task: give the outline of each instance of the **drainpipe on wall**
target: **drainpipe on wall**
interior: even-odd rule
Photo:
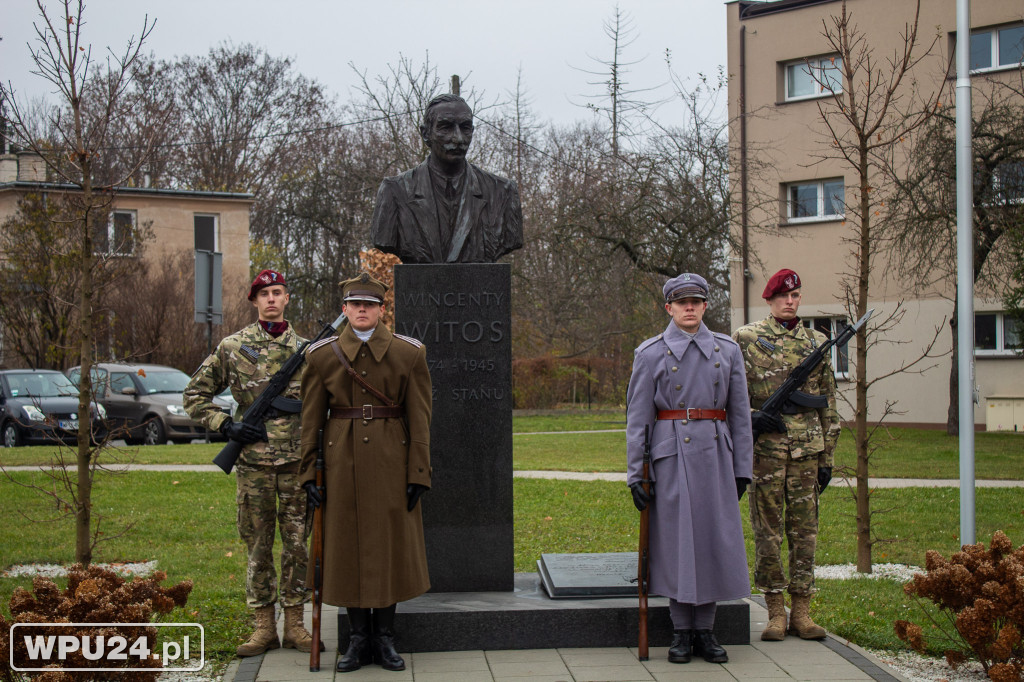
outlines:
[[[742,302],[743,310],[742,325],[750,322],[749,303],[749,282],[750,278],[748,232],[748,183],[746,123],[745,78],[745,26],[741,26],[739,40],[739,76],[740,80],[739,87],[740,159],[741,209]]]

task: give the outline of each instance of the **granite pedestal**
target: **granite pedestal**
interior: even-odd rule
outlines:
[[[551,600],[542,587],[537,573],[515,574],[513,592],[491,592],[429,593],[399,604],[395,621],[397,649],[404,652],[599,647],[636,647],[638,640],[638,602],[636,597],[563,599]],[[715,636],[722,645],[749,644],[749,604],[742,600],[719,603],[714,629]],[[649,646],[667,646],[671,643],[672,631],[667,599],[652,596],[649,600]],[[349,628],[344,608],[338,610],[339,639],[347,645]]]
[[[425,342],[433,389],[431,439],[432,488],[422,498],[426,550],[432,591],[442,593],[512,591],[514,571],[513,536],[512,418],[510,312],[511,282],[509,264],[433,264],[395,266],[395,306],[396,332]]]

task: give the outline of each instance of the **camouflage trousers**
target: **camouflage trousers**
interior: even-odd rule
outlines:
[[[308,557],[307,542],[310,529],[306,522],[306,495],[298,478],[299,462],[281,465],[255,466],[239,462],[235,468],[237,479],[238,531],[247,548],[247,571],[246,590],[247,604],[251,609],[274,604],[278,599],[278,584],[273,555],[276,527],[280,528],[282,541],[280,591],[280,600],[283,607],[298,605],[309,601],[309,594],[304,585]]]
[[[776,441],[768,443],[756,443],[755,449],[752,491],[749,500],[752,527],[755,545],[755,586],[763,592],[778,592],[788,588],[789,594],[808,595],[814,593],[814,571],[818,521],[817,457],[791,458],[788,445]],[[789,576],[788,581],[782,564],[781,548],[783,530],[787,539]]]

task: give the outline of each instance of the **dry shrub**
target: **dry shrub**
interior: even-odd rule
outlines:
[[[940,614],[947,619],[947,623],[933,622],[947,648],[945,652],[947,662],[953,669],[972,658],[979,660],[990,679],[1000,682],[1018,682],[1024,678],[1024,647],[1021,642],[1024,631],[1024,545],[1014,550],[1009,538],[1001,531],[995,531],[988,551],[982,543],[964,546],[948,560],[934,550],[926,552],[926,574],[915,574],[913,581],[904,585],[904,592],[918,600],[928,599],[938,606]],[[925,652],[926,644],[921,626],[905,621],[896,621],[895,634],[921,654]]]
[[[389,288],[385,295],[384,307],[381,321],[393,332],[395,327],[394,322],[394,265],[402,263],[396,255],[385,253],[375,248],[360,251],[361,270],[366,272]]]
[[[553,408],[563,404],[582,405],[589,403],[596,404],[618,404],[622,398],[621,386],[618,385],[614,363],[611,358],[593,357],[560,358],[546,355],[532,358],[514,359],[512,364],[514,407],[518,409],[540,409]]]
[[[154,613],[166,614],[176,607],[184,607],[194,584],[188,580],[166,588],[159,585],[167,576],[159,570],[148,578],[135,578],[129,581],[111,571],[93,565],[86,567],[76,563],[69,570],[67,587],[62,591],[51,579],[39,576],[34,578],[32,593],[22,587],[15,590],[9,601],[11,621],[0,618],[0,678],[8,682],[26,678],[9,668],[12,657],[10,631],[12,624],[23,623],[149,623]],[[66,682],[90,680],[116,680],[120,682],[154,682],[159,675],[161,660],[152,658],[141,659],[129,654],[120,664],[125,667],[154,669],[111,672],[69,672],[53,665],[45,672],[27,673],[35,682]],[[31,627],[32,636],[68,635],[97,637],[102,634],[107,638],[120,636],[133,643],[142,638],[151,652],[156,651],[157,627],[111,627],[101,628]],[[89,661],[79,650],[68,655],[62,666],[68,668],[93,668],[114,667],[119,663],[106,657]],[[36,661],[29,658],[24,638],[13,641],[13,663],[18,668],[37,667]]]

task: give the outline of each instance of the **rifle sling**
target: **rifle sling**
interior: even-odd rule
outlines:
[[[333,350],[346,371],[356,382],[370,393],[383,402],[389,407],[400,407],[384,394],[372,386],[353,369],[338,345],[337,339],[333,339],[329,345]]]

